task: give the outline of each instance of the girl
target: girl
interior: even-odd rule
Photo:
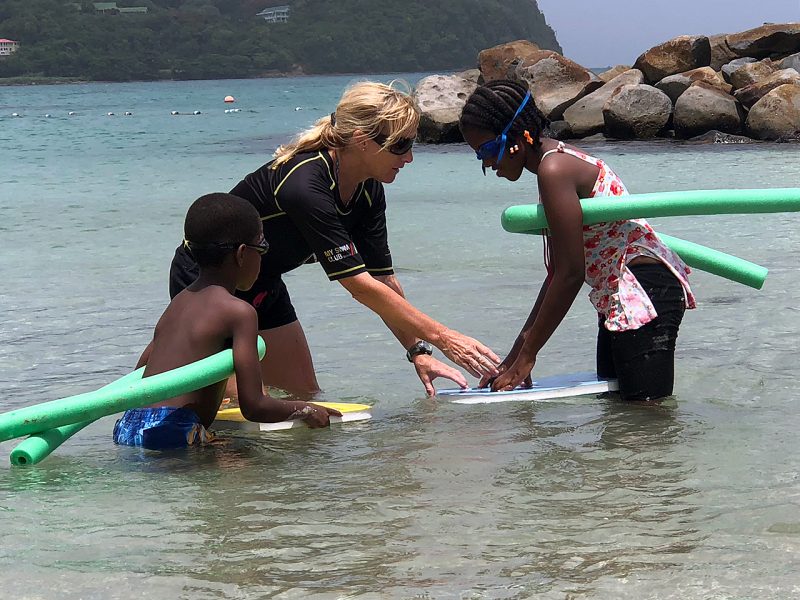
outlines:
[[[673,393],[675,341],[685,309],[696,307],[687,279],[690,270],[679,257],[662,243],[645,220],[638,219],[583,226],[580,199],[607,196],[622,196],[628,193],[620,178],[601,160],[588,155],[578,149],[546,136],[547,122],[538,110],[528,89],[515,81],[499,80],[478,87],[465,104],[459,123],[466,142],[475,150],[485,175],[487,166],[507,180],[517,181],[524,170],[534,173],[549,226],[545,239],[545,260],[547,275],[531,312],[511,350],[498,369],[502,372],[492,383],[492,390],[509,390],[529,381],[538,353],[562,321],[584,281],[591,286],[590,300],[598,312],[597,377],[618,379],[622,399],[642,401],[660,399]],[[492,381],[485,375],[481,387]]]

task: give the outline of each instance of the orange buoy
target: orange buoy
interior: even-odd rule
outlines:
[[[235,98],[233,96],[229,95],[224,98],[224,102],[227,103],[231,103],[235,102]]]

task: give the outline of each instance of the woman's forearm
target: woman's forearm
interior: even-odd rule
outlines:
[[[405,298],[387,285],[378,281],[368,274],[364,273],[340,280],[341,284],[346,288],[353,298],[380,316],[402,343],[408,342],[411,346],[416,338],[423,339],[438,347],[442,341],[442,335],[447,328],[410,304]]]
[[[384,320],[387,327],[395,336],[404,348],[407,349],[414,345],[420,339],[415,335],[395,326]],[[404,291],[399,281],[394,274],[386,276],[374,276],[376,280],[385,285],[405,299]]]

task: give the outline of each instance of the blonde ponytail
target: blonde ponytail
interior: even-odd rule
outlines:
[[[320,118],[312,127],[298,135],[290,143],[280,146],[276,151],[272,169],[277,168],[299,153],[318,151],[323,148],[345,148],[351,141],[358,130],[372,138],[383,133],[389,136],[383,147],[389,147],[402,137],[409,137],[415,133],[419,122],[419,111],[409,94],[395,88],[396,80],[388,84],[366,81],[356,83],[347,88],[340,99],[334,114]]]

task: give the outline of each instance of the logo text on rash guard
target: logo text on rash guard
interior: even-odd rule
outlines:
[[[356,249],[353,243],[339,246],[329,250],[324,251],[324,255],[329,263],[333,263],[356,254]]]

